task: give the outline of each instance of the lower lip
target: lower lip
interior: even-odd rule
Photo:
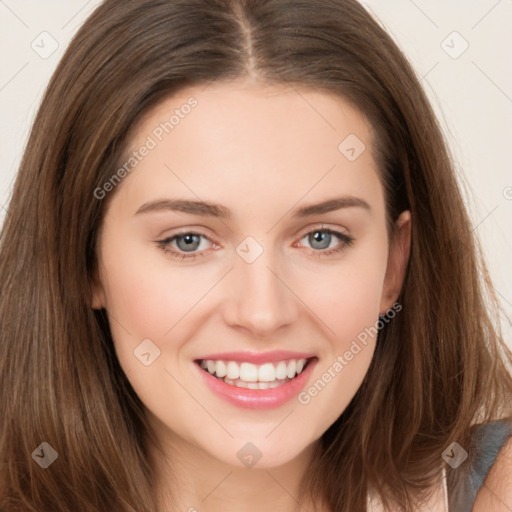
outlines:
[[[196,363],[194,363],[208,387],[216,394],[223,398],[233,405],[243,408],[252,409],[270,409],[279,407],[298,395],[304,387],[318,359],[316,358],[310,360],[304,370],[297,376],[291,380],[277,387],[260,390],[256,389],[241,388],[234,385],[227,384],[204,370]]]

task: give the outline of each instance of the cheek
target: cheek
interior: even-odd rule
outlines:
[[[125,262],[124,272],[111,273],[108,279],[107,293],[110,311],[117,314],[127,322],[126,328],[147,337],[161,338],[197,301],[205,291],[205,284],[198,277],[198,271],[194,274],[187,272],[170,272],[155,266],[143,268],[135,261]]]
[[[104,248],[102,260],[103,265],[102,280],[106,298],[106,307],[110,320],[110,325],[118,357],[125,370],[137,364],[133,354],[134,349],[145,339],[149,339],[163,349],[163,341],[175,326],[181,327],[189,324],[194,317],[193,309],[216,280],[198,267],[179,268],[175,262],[171,262],[159,248],[141,250],[137,246],[126,247],[121,251],[119,241],[113,236]]]
[[[326,338],[330,342],[324,346],[324,351],[321,355],[321,371],[334,371],[336,375],[343,373],[343,377],[337,379],[338,385],[343,381],[343,395],[357,391],[357,386],[352,389],[352,384],[356,385],[364,377],[371,360],[376,339],[376,331],[375,326],[378,319],[380,293],[381,287],[374,281],[380,277],[368,271],[361,275],[355,272],[347,272],[347,275],[339,275],[338,286],[332,286],[328,293],[322,297],[318,297],[318,303],[314,309],[319,311],[322,321],[329,328],[326,332]],[[341,367],[336,362],[340,362],[337,356],[341,356]]]
[[[330,266],[326,266],[321,273],[309,273],[302,277],[299,296],[304,297],[304,301],[318,316],[325,328],[325,335],[338,352],[346,349],[355,338],[367,328],[374,325],[378,318],[387,260],[387,246],[385,239],[353,252],[345,259]]]
[[[324,332],[329,343],[324,345],[310,385],[299,394],[298,401],[304,409],[305,419],[313,439],[321,435],[340,415],[346,408],[360,387],[367,373],[373,357],[377,335],[377,325],[384,272],[381,258],[375,257],[362,260],[356,265],[340,269],[324,281],[324,293],[318,293],[310,297],[313,310],[318,311],[323,324],[327,326]]]
[[[374,319],[378,315],[381,290],[380,282],[381,278],[380,272],[374,272],[370,270],[360,273],[353,269],[349,269],[345,272],[339,272],[332,276],[324,289],[324,293],[318,293],[313,298],[318,304],[318,308],[328,320],[328,324],[336,334],[352,332],[359,327],[364,326],[368,319]]]

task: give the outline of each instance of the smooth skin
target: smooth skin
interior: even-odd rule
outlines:
[[[239,408],[214,395],[199,377],[193,360],[202,355],[221,352],[287,350],[314,353],[319,359],[306,388],[316,382],[363,331],[371,327],[395,304],[402,286],[410,250],[411,218],[409,210],[399,216],[395,237],[389,241],[386,231],[384,193],[372,152],[372,134],[365,118],[341,98],[321,92],[273,86],[246,80],[190,87],[170,97],[146,114],[130,137],[128,154],[144,145],[155,129],[192,96],[199,102],[134,168],[111,193],[98,239],[99,270],[91,307],[107,309],[118,359],[135,391],[147,408],[150,424],[163,446],[169,467],[155,449],[151,456],[159,475],[155,488],[163,510],[235,511],[296,510],[299,481],[307,467],[316,442],[347,406],[361,384],[372,359],[376,338],[370,336],[365,347],[306,406],[294,399],[279,408],[255,411]],[[144,204],[173,198],[216,203],[229,209],[232,216],[224,218],[164,209],[136,213]],[[293,216],[295,209],[342,196],[352,196],[366,201],[371,209],[353,206],[302,218]],[[352,133],[367,147],[353,162],[338,150],[339,143]],[[251,264],[242,258],[236,249],[250,235],[264,251]],[[160,350],[160,355],[146,367],[133,352],[147,338]],[[250,441],[263,455],[253,468],[244,467],[236,453]],[[322,230],[329,228],[353,239],[351,244]],[[184,241],[186,233],[200,233],[193,248]],[[323,253],[334,248],[342,249],[329,255]]]

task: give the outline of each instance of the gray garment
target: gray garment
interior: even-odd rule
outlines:
[[[500,450],[512,434],[512,418],[472,426],[472,434],[470,444],[466,450],[469,456],[457,469],[447,468],[447,480],[449,512],[470,512],[474,504],[478,490],[480,489]]]

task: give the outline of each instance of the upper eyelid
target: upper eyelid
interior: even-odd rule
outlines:
[[[326,226],[325,224],[321,224],[304,230],[299,231],[299,233],[295,234],[294,237],[299,237],[299,241],[300,240],[309,234],[316,231],[331,231],[334,235],[339,237],[339,235],[344,236],[351,238],[351,235],[348,233],[344,233],[342,228],[336,227]],[[163,238],[160,242],[167,242],[169,243],[177,238],[190,234],[202,236],[214,244],[218,244],[215,238],[211,236],[204,233],[197,229],[192,228],[187,230],[183,230],[179,232]]]

